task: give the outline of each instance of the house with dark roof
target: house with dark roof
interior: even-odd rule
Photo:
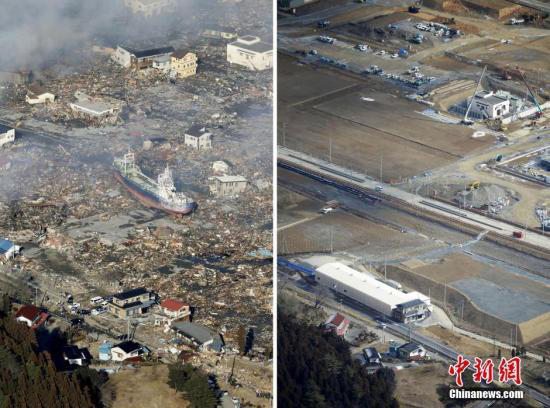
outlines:
[[[363,348],[363,355],[365,359],[366,364],[371,365],[381,365],[381,356],[379,352],[373,347]]]
[[[187,343],[193,346],[200,351],[210,351],[219,352],[223,351],[225,344],[220,334],[213,332],[207,327],[189,322],[174,322],[171,327],[176,334],[176,335],[185,339]]]
[[[421,359],[426,356],[426,350],[422,346],[415,343],[410,342],[405,344],[401,346],[397,349],[399,357],[403,359],[410,360]]]
[[[117,362],[121,362],[129,359],[142,358],[149,354],[149,350],[144,346],[136,342],[128,340],[115,345],[111,349],[111,360]]]
[[[324,325],[326,331],[332,331],[336,334],[340,336],[344,336],[349,328],[350,321],[342,315],[338,313],[335,313],[328,318]]]
[[[22,306],[16,313],[15,318],[17,322],[24,323],[30,328],[36,329],[46,322],[49,317],[48,313],[43,311],[36,306],[27,304]]]
[[[171,56],[175,50],[172,46],[149,49],[138,50],[128,47],[119,45],[112,55],[113,60],[126,68],[143,69],[152,67],[162,65],[168,60],[168,64]]]
[[[63,357],[66,362],[71,365],[77,365],[81,366],[86,365],[89,361],[87,355],[86,350],[73,345],[68,346],[64,347],[63,352]]]
[[[429,307],[427,303],[420,299],[414,299],[398,304],[392,311],[392,318],[397,321],[404,323],[409,323],[409,322],[422,320],[430,315]]]
[[[141,287],[133,289],[113,295],[112,299],[107,306],[108,311],[118,317],[125,318],[137,315],[141,315],[148,312],[151,306],[156,303],[155,299],[152,293],[144,288]]]
[[[211,138],[212,134],[206,130],[205,126],[197,125],[193,125],[192,127],[185,131],[185,139],[184,141],[185,145],[193,148],[198,150],[203,149],[207,149],[211,148]]]

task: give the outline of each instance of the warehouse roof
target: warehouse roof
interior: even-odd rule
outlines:
[[[332,262],[323,265],[316,269],[317,272],[333,279],[347,286],[358,290],[366,295],[376,299],[389,305],[393,308],[397,305],[405,303],[415,299],[419,299],[429,304],[429,298],[418,292],[412,292],[406,293],[392,287],[366,274],[355,270],[339,262]]]
[[[237,41],[230,43],[230,45],[237,47],[256,53],[264,53],[269,52],[273,50],[273,46],[272,44],[260,41],[251,43],[241,41],[237,40]]]

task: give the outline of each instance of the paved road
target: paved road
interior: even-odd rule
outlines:
[[[404,324],[395,322],[385,319],[386,325],[386,331],[404,339],[410,339],[418,344],[420,344],[428,350],[444,357],[452,362],[456,362],[459,353],[470,362],[469,370],[473,370],[474,362],[474,358],[458,352],[452,348],[444,345],[431,338],[420,334],[416,332],[413,326],[408,326]],[[347,298],[339,298],[338,301],[324,297],[323,302],[335,309],[345,314],[350,312],[344,309],[344,305],[362,314],[369,316],[378,316],[379,314]],[[539,402],[546,407],[550,407],[550,398],[524,384],[518,387],[527,395]],[[313,287],[302,280],[290,280],[286,281],[297,294],[306,293],[312,294]],[[486,407],[491,402],[486,400],[481,406]],[[498,378],[498,373],[495,373],[495,378]]]
[[[513,3],[515,3],[523,6],[530,7],[537,10],[545,12],[550,14],[550,4],[541,2],[542,1],[530,0],[509,0]]]
[[[493,232],[506,237],[511,237],[514,231],[519,229],[515,226],[466,210],[460,209],[438,201],[401,190],[398,188],[369,179],[363,175],[319,159],[279,146],[278,151],[278,157],[289,163],[294,164],[335,181],[341,181],[364,189],[375,190],[377,186],[382,186],[384,195],[398,199],[427,211],[453,219],[458,220],[464,223]],[[531,232],[526,232],[523,241],[545,249],[550,248],[550,237]]]

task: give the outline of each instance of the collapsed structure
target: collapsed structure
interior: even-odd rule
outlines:
[[[15,129],[4,125],[0,124],[0,147],[8,143],[10,143],[14,142],[15,138]]]
[[[317,283],[329,288],[382,314],[404,323],[421,320],[429,316],[432,310],[430,298],[418,292],[411,292],[407,293],[397,289],[370,276],[355,270],[339,262],[330,262],[316,269],[315,279]]]

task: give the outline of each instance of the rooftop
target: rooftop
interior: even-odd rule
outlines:
[[[182,58],[186,56],[186,55],[190,53],[190,51],[181,49],[177,49],[173,54],[172,57],[178,58]]]
[[[132,341],[124,341],[114,346],[115,348],[119,348],[125,352],[126,353],[130,353],[134,351],[140,350],[142,347],[139,343]]]
[[[0,239],[0,254],[7,252],[9,250],[15,246],[15,244],[11,241],[4,239]]]
[[[24,305],[17,311],[16,315],[16,319],[18,317],[23,317],[31,321],[33,321],[39,316],[41,312],[39,308],[33,305]]]
[[[186,337],[194,339],[197,343],[202,344],[206,343],[214,339],[214,337],[211,332],[209,328],[196,324],[188,322],[177,322],[172,325],[172,328],[176,330],[186,336]]]
[[[124,300],[128,299],[145,294],[150,293],[145,288],[141,287],[122,292],[113,296],[113,297],[120,300]]]
[[[156,56],[173,53],[175,50],[172,46],[149,49],[141,50],[137,50],[124,46],[120,47],[126,50],[132,54],[137,58],[144,58]]]
[[[167,300],[163,300],[160,304],[161,307],[173,311],[178,311],[188,305],[180,301],[173,299],[165,299]]]
[[[13,129],[14,128],[10,127],[0,124],[0,134],[2,134],[8,132],[8,131]]]
[[[236,176],[227,175],[223,176],[216,176],[216,179],[223,183],[230,182],[247,182],[247,180],[245,177],[241,176]]]
[[[394,308],[399,304],[403,304],[412,300],[418,299],[429,304],[429,298],[418,292],[410,292],[406,293],[392,287],[366,274],[355,270],[339,262],[329,262],[316,269],[316,271],[345,285],[360,291],[370,297],[375,298]]]
[[[240,38],[236,41],[229,44],[236,47],[237,47],[256,53],[264,53],[268,52],[273,51],[273,45],[259,40],[254,42],[250,41],[243,41],[243,38],[251,37],[253,36],[246,36]],[[252,38],[258,38],[257,36]]]
[[[332,324],[338,327],[339,326],[344,322],[345,318],[344,316],[338,313],[336,313],[329,317],[325,324]]]
[[[187,129],[185,133],[192,136],[198,137],[206,133],[208,133],[205,126],[196,124]]]
[[[409,353],[421,348],[422,347],[415,343],[410,342],[412,343],[407,343],[399,347],[399,350],[402,351],[409,352]]]

